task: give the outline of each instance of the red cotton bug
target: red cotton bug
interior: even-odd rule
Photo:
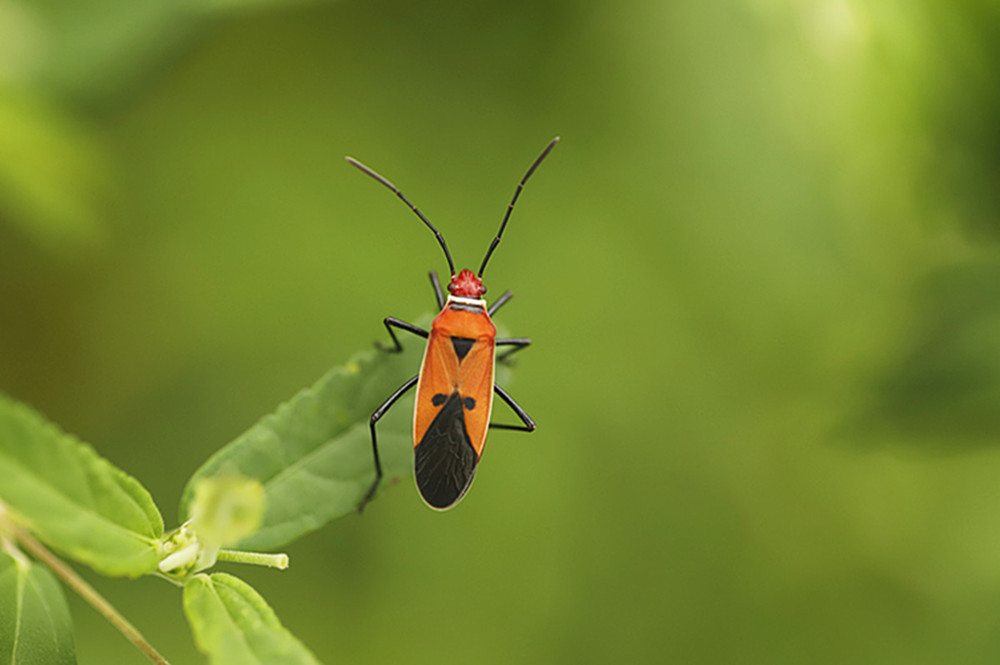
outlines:
[[[360,504],[359,511],[372,499],[383,475],[377,446],[376,424],[394,403],[416,385],[417,389],[413,427],[416,484],[424,501],[433,509],[444,510],[456,505],[469,489],[483,451],[488,427],[533,432],[535,423],[507,392],[494,383],[495,360],[502,360],[532,343],[528,338],[498,338],[490,317],[513,296],[508,290],[487,308],[482,276],[489,259],[499,243],[514,206],[526,182],[558,141],[558,136],[549,143],[518,184],[496,236],[490,244],[477,274],[465,269],[456,274],[450,253],[442,235],[418,209],[388,180],[350,156],[347,161],[395,193],[434,234],[446,257],[451,275],[446,300],[435,270],[429,273],[441,313],[433,320],[430,331],[393,317],[384,318],[384,324],[394,343],[387,351],[400,352],[402,348],[393,327],[428,339],[420,373],[398,388],[370,417],[370,430],[376,477]],[[522,425],[490,423],[494,392],[498,395],[522,421]],[[496,348],[501,346],[512,347],[497,357]]]

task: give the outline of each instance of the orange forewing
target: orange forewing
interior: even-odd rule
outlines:
[[[496,330],[484,308],[480,311],[471,311],[449,305],[435,319],[432,325],[417,387],[414,422],[414,446],[419,443],[441,407],[432,403],[435,395],[449,395],[457,390],[463,399],[471,397],[474,401],[474,408],[464,410],[465,425],[471,442],[477,454],[481,457],[486,437],[492,405]],[[461,361],[452,343],[452,337],[471,339],[475,341]]]

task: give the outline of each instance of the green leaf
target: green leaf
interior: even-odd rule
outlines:
[[[76,663],[72,626],[66,601],[61,588],[50,571],[43,566],[34,564],[22,556],[14,556],[0,551],[0,665],[64,665]]]
[[[371,351],[356,355],[346,366],[331,370],[310,388],[303,390],[210,458],[189,480],[182,499],[181,515],[189,515],[195,488],[200,479],[233,472],[262,481],[267,503],[259,532],[240,542],[238,547],[265,550],[279,547],[333,519],[354,511],[375,477],[367,422],[375,408],[418,369],[422,352],[421,340],[406,340],[402,354]],[[413,455],[408,444],[412,398],[396,405],[379,424],[379,442],[385,480],[408,473]]]
[[[102,458],[89,446],[64,433],[26,406],[0,396],[0,499],[14,514],[17,521],[50,546],[106,575],[117,576],[138,576],[155,570],[159,557],[159,540],[163,533],[162,518],[147,491],[134,479]]]
[[[343,367],[333,369],[311,387],[304,390],[211,457],[190,479],[182,497],[181,515],[188,515],[196,483],[201,479],[231,472],[258,479],[263,483],[267,506],[260,531],[238,543],[241,548],[267,550],[280,547],[336,518],[354,511],[375,477],[368,424],[373,411],[404,382],[418,372],[425,345],[424,340],[403,338],[404,352],[368,351],[356,355]],[[413,398],[411,391],[378,422],[380,460],[384,470],[383,489],[398,478],[412,478],[413,456],[412,431]],[[506,368],[500,364],[496,375],[502,383],[510,375]],[[429,328],[431,318],[425,315],[416,324]]]
[[[220,665],[274,665],[319,664],[309,650],[281,625],[274,612],[254,589],[240,579],[224,573],[216,573],[211,575],[199,574],[190,579],[184,587],[184,608],[199,650],[209,656],[210,663]]]

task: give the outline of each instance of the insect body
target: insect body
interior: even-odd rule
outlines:
[[[386,317],[384,324],[394,343],[387,351],[400,352],[402,348],[394,329],[406,331],[428,339],[420,373],[398,388],[371,416],[370,427],[376,478],[361,502],[360,509],[373,497],[382,477],[375,425],[394,403],[416,385],[417,389],[413,427],[416,484],[421,495],[430,507],[441,510],[454,506],[469,489],[482,454],[488,429],[495,428],[533,432],[535,424],[525,411],[501,388],[494,383],[495,360],[505,358],[530,344],[527,338],[498,338],[490,317],[513,296],[508,290],[488,308],[482,274],[504,231],[514,205],[526,181],[558,141],[557,136],[548,145],[520,181],[495,238],[489,246],[478,273],[466,269],[456,273],[444,238],[415,206],[390,181],[348,156],[349,162],[393,191],[423,222],[435,235],[447,259],[451,275],[447,299],[443,293],[436,272],[429,273],[440,311],[429,331],[393,317]],[[490,423],[494,393],[499,396],[521,420],[521,425]],[[510,347],[498,356],[496,347]]]

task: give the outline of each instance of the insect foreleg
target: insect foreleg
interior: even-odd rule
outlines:
[[[488,310],[488,314],[490,317],[494,316],[497,311],[513,297],[513,293],[508,290],[501,295],[493,304]]]
[[[430,280],[435,293],[437,304],[439,310],[444,308],[446,300],[436,271],[432,270],[429,273]]]

